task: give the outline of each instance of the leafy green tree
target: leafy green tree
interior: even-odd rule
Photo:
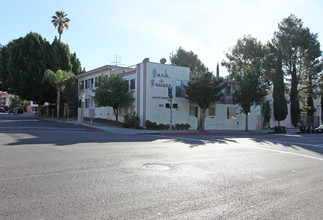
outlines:
[[[285,96],[285,90],[284,79],[283,75],[282,64],[281,52],[282,51],[278,50],[277,60],[276,71],[274,80],[273,85],[274,85],[273,92],[273,100],[274,98],[273,107],[275,120],[277,120],[280,127],[280,121],[284,120],[287,116],[288,112],[287,103]]]
[[[38,104],[41,107],[44,102],[55,102],[56,92],[49,82],[42,82],[43,75],[48,68],[55,72],[60,69],[68,72],[72,70],[77,74],[81,72],[81,64],[75,53],[71,54],[68,45],[61,42],[55,38],[52,45],[36,33],[29,33],[24,37],[14,40],[7,45],[1,48],[0,53],[0,90],[10,92],[8,93],[19,95],[22,99],[31,100]],[[76,91],[71,92],[69,88],[66,90],[70,91],[63,95],[69,100],[75,99],[75,93],[77,93],[77,88],[74,81],[72,88]],[[67,97],[70,93],[73,97]]]
[[[196,54],[192,51],[187,51],[185,50],[181,47],[179,47],[179,48],[174,55],[173,52],[170,56],[170,58],[171,64],[179,66],[190,67],[190,70],[193,75],[197,75],[197,74],[206,72],[208,71],[207,67],[203,64]]]
[[[229,73],[229,78],[240,82],[242,76],[245,68],[257,70],[257,74],[256,77],[260,78],[260,61],[263,57],[265,53],[265,49],[261,42],[249,35],[247,36],[243,36],[243,38],[237,40],[237,42],[233,48],[229,52],[225,54],[227,59],[222,61],[222,65],[226,67]]]
[[[68,45],[63,43],[55,37],[54,41],[52,42],[51,49],[51,68],[49,68],[55,72],[58,70],[71,71],[72,71],[73,67],[73,66],[71,62],[71,56],[70,52],[69,47]],[[78,63],[77,65],[73,68],[77,68]],[[76,59],[76,57],[73,57],[73,59]]]
[[[184,85],[186,94],[188,97],[188,99],[194,102],[197,102],[198,106],[202,109],[203,113],[203,118],[201,121],[200,127],[201,131],[202,131],[206,130],[204,126],[205,122],[206,111],[211,103],[217,101],[223,96],[222,91],[225,87],[226,83],[222,77],[215,77],[212,73],[206,72],[197,75],[190,81],[189,81],[187,86],[185,86]]]
[[[298,85],[296,73],[296,65],[294,65],[293,68],[291,80],[291,90],[290,94],[291,110],[291,118],[293,126],[296,127],[299,121],[300,117],[300,111],[298,95],[297,87]]]
[[[58,29],[59,37],[59,41],[61,40],[61,36],[63,33],[64,28],[69,29],[69,24],[70,20],[71,19],[67,18],[67,14],[63,11],[56,11],[55,15],[53,17],[52,15],[52,20],[51,22],[53,23],[54,27]]]
[[[123,79],[122,77],[115,74],[111,74],[110,77],[106,75],[99,77],[99,81],[96,84],[97,89],[93,89],[95,96],[93,97],[95,101],[98,106],[108,106],[112,107],[116,118],[116,123],[118,123],[118,113],[120,108],[131,105],[133,103],[134,99],[132,95],[133,94],[129,92],[129,86],[127,80]]]
[[[7,91],[7,89],[9,86],[8,78],[8,74],[7,65],[9,57],[8,53],[8,47],[6,46],[1,46],[0,49],[0,91]]]
[[[12,94],[19,95],[21,99],[32,100],[40,105],[46,102],[52,102],[55,98],[55,93],[52,86],[49,84],[43,84],[41,81],[44,73],[50,65],[50,58],[49,54],[50,44],[38,34],[34,33],[30,33],[25,36],[11,42],[7,45],[5,50],[1,54],[5,56],[1,58],[1,72],[0,74],[3,81],[2,89]]]
[[[251,106],[255,104],[258,105],[260,104],[263,98],[266,94],[265,90],[263,90],[260,86],[260,82],[257,76],[257,71],[250,67],[245,67],[245,68],[240,71],[242,71],[241,76],[242,74],[241,80],[240,80],[238,89],[234,92],[233,97],[233,99],[234,103],[239,104],[241,108],[241,112],[245,114],[246,118],[245,119],[245,131],[248,131],[248,115],[250,112]]]
[[[273,46],[281,49],[282,53],[282,58],[283,68],[287,74],[291,76],[292,80],[302,85],[301,87],[297,87],[301,90],[305,90],[305,94],[312,91],[319,85],[316,83],[322,68],[322,60],[320,60],[322,53],[320,49],[320,45],[317,39],[317,35],[310,32],[309,28],[304,27],[302,20],[291,14],[290,16],[282,20],[278,25],[278,31],[275,32],[272,41]],[[294,74],[293,69],[294,64],[298,73]],[[294,76],[297,79],[293,79]]]
[[[71,65],[72,63],[72,72],[76,75],[77,75],[83,72],[81,67],[81,63],[79,59],[77,58],[76,53],[72,53],[74,54],[71,54],[70,59]]]
[[[48,82],[56,89],[57,95],[57,99],[56,103],[57,107],[57,118],[59,118],[60,106],[60,100],[61,92],[63,92],[68,81],[69,80],[74,77],[74,74],[72,72],[68,72],[61,70],[57,70],[56,73],[51,70],[48,69],[44,74],[44,76],[42,80],[42,82]]]

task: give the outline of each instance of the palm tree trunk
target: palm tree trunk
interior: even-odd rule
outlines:
[[[57,120],[59,117],[60,103],[60,91],[57,91],[57,104],[56,102],[57,106]]]

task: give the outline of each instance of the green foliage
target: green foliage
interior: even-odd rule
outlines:
[[[251,68],[255,69],[260,70],[260,59],[264,56],[265,52],[264,46],[255,38],[249,35],[247,36],[243,36],[243,38],[238,39],[236,44],[230,51],[230,52],[225,54],[228,60],[229,61],[222,61],[222,65],[224,65],[227,69],[230,74],[229,77],[237,81],[240,81],[243,74],[244,68]]]
[[[55,93],[49,84],[42,84],[41,80],[45,71],[50,65],[50,44],[38,34],[34,33],[28,33],[25,38],[20,38],[11,42],[7,46],[7,57],[3,58],[1,65],[5,66],[5,71],[1,73],[3,81],[4,79],[5,90],[10,93],[18,95],[23,99],[32,100],[39,104],[41,104],[47,101],[49,102],[53,101],[55,97]]]
[[[118,112],[120,108],[131,105],[133,103],[134,99],[132,95],[133,94],[129,92],[128,84],[127,80],[123,79],[122,77],[112,73],[110,77],[106,75],[99,77],[99,80],[97,84],[96,83],[97,88],[92,91],[96,94],[93,98],[98,106],[109,106],[113,108],[114,113],[116,117],[116,122],[118,122]]]
[[[291,90],[290,94],[291,108],[291,120],[294,127],[296,127],[299,121],[300,117],[300,111],[298,95],[297,86],[298,85],[297,78],[296,69],[296,65],[294,65],[291,79]]]
[[[123,127],[128,128],[140,128],[140,122],[139,117],[135,111],[134,113],[130,114],[126,114],[124,117],[124,122]]]
[[[222,77],[215,77],[212,73],[208,72],[204,72],[196,76],[190,81],[189,81],[187,86],[184,86],[187,97],[190,101],[196,102],[203,111],[203,118],[201,126],[200,124],[200,128],[203,132],[204,130],[204,126],[205,112],[211,103],[212,102],[218,101],[223,95],[221,90],[225,88],[226,84],[226,83]]]
[[[22,99],[31,100],[41,105],[45,102],[55,102],[56,93],[52,85],[47,80],[46,82],[42,81],[44,73],[48,68],[55,72],[60,69],[66,71],[80,71],[81,67],[75,53],[71,55],[68,46],[55,39],[52,44],[51,44],[41,37],[41,35],[34,33],[29,33],[24,37],[14,40],[7,45],[1,48],[0,55],[0,81],[2,82],[0,85],[2,91],[6,91],[12,94],[19,95]],[[74,92],[70,93],[74,95],[66,100],[71,100],[75,98],[75,93],[77,93],[77,87],[73,86]]]
[[[59,35],[59,40],[61,40],[61,36],[63,33],[64,28],[69,29],[69,24],[70,20],[71,19],[67,18],[67,14],[63,11],[56,11],[55,15],[53,16],[52,17],[52,22],[55,28],[57,27]]]
[[[255,104],[258,105],[260,104],[263,98],[266,94],[266,93],[260,86],[260,84],[256,71],[250,68],[244,68],[242,71],[242,77],[239,83],[239,88],[235,91],[233,95],[233,99],[234,103],[238,104],[241,106],[242,110],[241,110],[246,116],[246,126],[245,130],[248,131],[248,115],[250,111],[251,106]]]
[[[47,83],[47,82],[53,86],[56,90],[57,94],[57,99],[56,103],[57,107],[57,118],[59,118],[60,103],[60,99],[61,91],[62,93],[65,89],[65,85],[66,86],[69,80],[75,77],[73,73],[60,70],[57,70],[56,73],[51,70],[48,69],[44,74],[44,76],[42,80],[43,83]]]
[[[61,92],[65,90],[66,83],[71,79],[75,77],[73,73],[72,72],[68,72],[61,70],[57,70],[56,73],[49,69],[47,69],[44,74],[44,76],[42,80],[44,82],[49,82],[57,91]]]
[[[282,58],[283,68],[287,73],[293,77],[293,68],[294,64],[298,73],[296,74],[297,78],[296,82],[311,88],[310,90],[305,91],[305,94],[309,92],[314,91],[317,86],[318,79],[323,67],[323,63],[321,59],[322,53],[320,49],[320,44],[317,39],[317,35],[310,32],[309,28],[304,27],[302,20],[291,14],[290,16],[284,19],[279,23],[278,27],[278,31],[274,33],[274,37],[272,40],[273,45],[277,48],[280,48],[282,52]],[[295,93],[293,97],[296,97]]]
[[[273,84],[274,85],[273,92],[273,97],[274,101],[273,104],[273,108],[275,120],[279,121],[279,122],[283,120],[287,117],[288,112],[287,103],[285,96],[285,88],[283,76],[282,63],[281,52],[282,51],[278,50],[277,61],[275,76]]]
[[[145,124],[146,129],[151,130],[168,130],[170,128],[169,124],[157,124],[156,122],[152,122],[148,120],[147,121],[146,119]],[[173,130],[188,130],[190,127],[191,126],[187,123],[183,124],[177,123],[174,125],[173,126]]]
[[[270,123],[269,122],[271,117],[271,113],[270,102],[267,100],[266,100],[263,106],[263,110],[262,114],[264,118],[264,124]]]
[[[187,123],[183,124],[176,123],[174,127],[175,130],[187,130],[191,127],[190,124]]]
[[[197,102],[200,108],[205,109],[207,109],[211,103],[212,102],[218,101],[223,95],[221,91],[226,85],[226,83],[222,77],[216,77],[211,73],[202,73],[200,74],[195,77],[190,81],[189,81],[187,86],[183,86],[185,87],[185,91],[187,95],[189,100]]]
[[[73,69],[76,68],[77,70],[78,66],[77,62],[75,65],[77,65],[74,67],[71,62],[71,56],[70,51],[68,45],[63,43],[55,37],[54,41],[53,41],[51,49],[51,53],[50,55],[52,56],[51,63],[51,68],[48,68],[55,72],[60,69],[61,70],[68,71],[72,71],[72,67]],[[75,57],[73,57],[73,60],[77,58]]]
[[[179,66],[190,67],[190,70],[193,75],[196,75],[208,71],[207,67],[203,64],[196,54],[192,51],[187,51],[185,50],[181,47],[179,47],[179,48],[174,55],[173,52],[170,56],[170,58],[171,64]]]

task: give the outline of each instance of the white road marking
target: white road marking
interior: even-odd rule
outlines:
[[[246,144],[230,143],[236,146],[240,146],[248,148],[258,149],[261,150],[274,152],[283,154],[287,154],[301,157],[308,158],[316,160],[323,161],[323,158],[322,158],[296,153],[285,151],[272,149],[260,147],[254,146],[244,145]],[[189,138],[178,137],[174,136],[174,138],[179,139],[193,141],[200,141],[207,142],[210,140],[201,140]],[[322,147],[321,145],[303,144],[303,145],[318,147],[316,146]],[[155,135],[161,137],[165,137],[169,139],[173,139],[169,136],[161,135]],[[296,145],[296,143],[291,142],[288,143],[291,144],[291,143]],[[284,141],[278,142],[280,141],[276,141],[277,143],[281,143]],[[303,143],[297,143],[298,145],[302,145],[302,144]],[[266,141],[270,141],[271,140],[264,140]],[[271,141],[273,142],[275,142],[275,141]],[[286,141],[285,143],[287,143]],[[225,139],[224,140],[225,142]]]
[[[297,142],[298,143],[293,142],[283,141],[268,140],[266,141],[269,141],[277,143],[284,143],[288,144],[301,145],[313,147],[323,148],[323,145],[310,144]]]

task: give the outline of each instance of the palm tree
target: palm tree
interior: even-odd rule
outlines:
[[[54,86],[57,92],[57,103],[56,101],[57,109],[57,118],[59,118],[60,102],[60,93],[64,91],[65,90],[65,86],[68,80],[74,77],[74,75],[72,72],[68,72],[61,70],[57,70],[57,72],[56,73],[49,69],[44,73],[43,81],[47,81],[53,86]]]
[[[59,39],[60,40],[61,40],[61,36],[63,32],[64,28],[69,29],[69,24],[70,20],[71,19],[67,18],[67,14],[63,11],[56,11],[56,15],[52,16],[52,22],[55,28],[58,27]]]

